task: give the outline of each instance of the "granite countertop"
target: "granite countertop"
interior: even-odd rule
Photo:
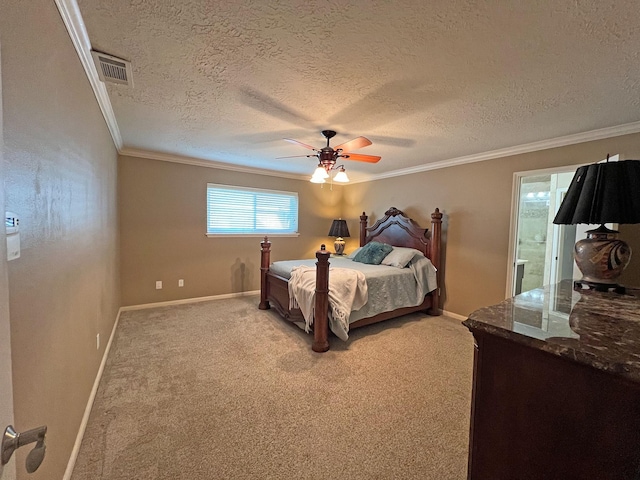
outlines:
[[[621,294],[573,289],[572,282],[568,281],[523,293],[500,303],[474,311],[463,324],[473,331],[478,330],[498,336],[626,378],[640,384],[640,288],[627,288],[626,294]]]

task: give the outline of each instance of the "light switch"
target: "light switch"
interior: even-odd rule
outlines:
[[[20,257],[20,242],[19,223],[19,219],[15,213],[10,212],[6,212],[5,217],[5,222],[7,246],[7,260],[10,261]]]

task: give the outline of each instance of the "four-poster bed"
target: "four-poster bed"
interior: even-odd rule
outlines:
[[[417,223],[395,207],[391,207],[372,227],[367,226],[368,217],[364,212],[360,219],[360,247],[373,241],[399,247],[416,249],[429,259],[435,268],[438,281],[442,279],[440,255],[441,251],[441,231],[442,215],[437,208],[431,215],[432,229],[421,228]],[[265,310],[273,307],[285,320],[297,323],[306,321],[299,308],[292,308],[289,287],[289,279],[285,275],[274,272],[271,268],[270,257],[271,243],[266,236],[261,243],[261,291],[259,308]],[[323,246],[316,252],[315,291],[313,327],[314,338],[312,348],[315,352],[323,352],[329,350],[329,276],[330,252]],[[403,306],[367,317],[358,319],[348,325],[350,329],[401,316],[412,312],[425,311],[431,315],[440,315],[439,304],[440,283],[437,287],[427,293],[418,305]]]

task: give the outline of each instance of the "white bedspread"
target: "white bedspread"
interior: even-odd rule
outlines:
[[[344,268],[330,268],[328,302],[329,300],[329,320],[331,329],[340,339],[347,340],[349,327],[349,318],[352,311],[358,310],[366,304],[368,299],[368,288],[364,274],[356,270]],[[316,268],[307,266],[297,266],[292,268],[289,283],[290,308],[300,308],[305,320],[305,331],[309,332],[314,316],[316,279]]]

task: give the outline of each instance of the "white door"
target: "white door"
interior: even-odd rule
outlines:
[[[11,354],[9,312],[9,294],[5,227],[0,225],[0,439],[7,425],[13,424],[13,401],[11,367]],[[5,195],[4,184],[5,178],[3,152],[2,101],[0,101],[0,210],[4,215],[5,209]],[[0,465],[0,480],[15,480],[15,462],[13,458],[4,468]],[[2,99],[2,77],[0,69],[0,100]]]
[[[558,283],[563,280],[570,280],[574,278],[580,278],[580,273],[573,259],[573,252],[575,243],[579,238],[577,225],[553,225],[552,223],[551,228],[553,240],[550,261],[549,276],[546,278],[545,285]],[[563,199],[569,187],[561,187],[556,190],[556,200],[554,208],[554,217]]]
[[[561,201],[563,191],[565,192],[575,172],[576,167],[560,167],[552,169],[515,173],[512,206],[512,218],[510,238],[510,263],[507,275],[507,297],[555,283],[561,279],[571,278],[573,263],[573,245],[576,240],[576,226],[559,226],[552,223]]]
[[[519,178],[516,209],[517,213],[516,222],[513,268],[513,284],[510,295],[517,294],[544,286],[544,275],[546,264],[546,246],[551,243],[547,237],[548,227],[550,220],[550,198],[552,175],[548,173],[536,174],[524,175]]]

